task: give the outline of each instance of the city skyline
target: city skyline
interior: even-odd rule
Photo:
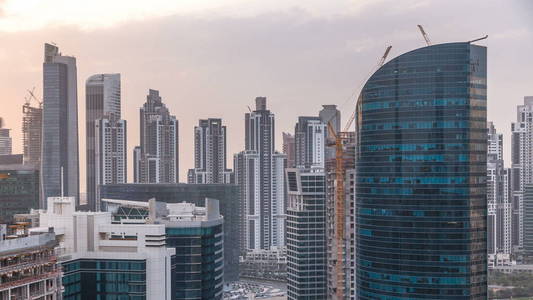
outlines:
[[[8,31],[3,27],[5,15],[13,15],[6,3],[0,4],[4,12],[0,20],[0,30],[6,42],[0,54],[0,62],[7,67],[0,71],[0,79],[6,83],[3,94],[9,105],[4,113],[5,127],[12,129],[13,153],[22,153],[21,112],[26,89],[36,86],[37,95],[42,97],[40,62],[42,42],[54,40],[66,54],[77,57],[78,78],[83,79],[95,73],[116,72],[123,75],[123,118],[129,122],[131,128],[138,128],[137,110],[143,103],[145,92],[148,88],[158,89],[166,97],[169,108],[181,122],[180,158],[180,182],[186,182],[186,171],[193,166],[193,128],[199,118],[223,118],[228,128],[228,155],[243,149],[242,116],[251,100],[260,94],[270,98],[270,107],[277,112],[278,128],[276,149],[281,149],[281,132],[292,132],[294,115],[310,115],[324,104],[337,104],[346,117],[353,109],[354,98],[350,96],[374,66],[386,45],[393,44],[391,57],[410,49],[424,46],[424,41],[415,27],[418,22],[425,26],[434,43],[470,39],[489,34],[485,43],[489,48],[489,117],[505,136],[505,161],[510,162],[510,127],[507,116],[514,113],[514,108],[528,93],[527,76],[519,75],[533,66],[525,55],[532,49],[530,20],[526,19],[528,4],[524,1],[514,1],[501,8],[495,1],[483,2],[483,16],[473,15],[466,20],[466,14],[482,2],[474,1],[464,4],[452,3],[442,7],[436,2],[412,1],[403,8],[394,7],[387,1],[371,4],[358,5],[340,1],[321,12],[313,2],[306,8],[293,3],[278,9],[259,7],[246,14],[235,16],[227,12],[216,14],[206,8],[203,16],[196,13],[177,14],[172,9],[166,16],[153,16],[101,27],[95,26],[88,29],[84,24],[65,25],[60,19],[53,25],[44,25],[38,28]],[[85,149],[83,100],[85,96],[84,81],[78,80],[78,92],[80,149]],[[164,49],[144,44],[135,48],[144,35],[157,46],[159,40],[179,36],[183,48],[171,43]],[[384,8],[389,17],[370,32],[356,29],[372,24],[373,19],[365,16]],[[448,21],[442,22],[444,15],[428,16],[429,12],[441,9],[448,12],[467,5]],[[132,129],[128,133],[128,154],[138,143],[138,135]],[[238,42],[235,46],[216,37],[224,32],[233,32],[225,37]],[[85,170],[80,163],[80,184],[85,191]],[[486,16],[500,14],[502,22],[495,24]],[[151,37],[157,28],[161,29],[160,38]],[[222,72],[232,71],[233,76],[223,78]],[[181,25],[194,29],[190,32],[181,31]],[[113,40],[118,35],[125,41],[119,44]],[[234,51],[242,52],[242,59],[237,60]],[[79,161],[85,162],[85,153],[81,151]],[[138,31],[137,35],[123,34],[127,31]],[[15,52],[19,59],[9,61]],[[107,47],[92,47],[93,42]],[[127,169],[133,170],[130,158]],[[216,53],[205,49],[221,49]],[[128,182],[134,176],[130,171]],[[284,50],[282,56],[276,49]]]

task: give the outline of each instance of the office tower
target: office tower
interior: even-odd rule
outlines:
[[[63,195],[75,197],[79,202],[79,182],[78,139],[77,96],[77,81],[76,58],[69,56],[64,56],[59,53],[59,48],[50,44],[45,44],[43,70],[43,114],[42,125],[43,129],[42,140],[41,172],[42,180],[42,187],[41,204],[44,209],[46,205],[45,198]]]
[[[178,183],[174,184],[111,184],[101,186],[100,193],[101,199],[114,199],[145,202],[154,197],[158,202],[171,203],[179,203],[183,202],[192,203],[198,206],[204,206],[205,202],[205,198],[218,199],[220,204],[220,212],[224,219],[223,231],[224,233],[224,282],[233,282],[239,280],[239,257],[241,254],[241,247],[240,238],[243,229],[240,211],[239,190],[239,186],[232,184],[189,184]]]
[[[512,138],[511,145],[512,157],[512,182],[511,187],[512,191],[513,229],[512,227],[513,239],[513,246],[523,247],[524,232],[523,228],[524,220],[523,193],[525,184],[533,183],[533,157],[531,154],[533,151],[532,145],[533,135],[533,96],[524,97],[524,104],[517,106],[517,121],[511,124]]]
[[[320,168],[324,169],[325,165],[325,152],[326,148],[327,126],[319,117],[299,117],[297,124],[295,126],[295,132],[294,136],[295,140],[295,163],[297,168]]]
[[[0,128],[0,155],[11,155],[12,153],[12,139],[10,136],[10,129],[4,128]]]
[[[295,139],[293,134],[283,132],[282,134],[283,140],[283,146],[282,153],[286,155],[287,159],[287,168],[295,168]]]
[[[326,239],[325,212],[326,208],[325,189],[325,178],[324,169],[286,169],[288,188],[286,229],[287,233],[286,243],[287,249],[287,295],[289,300],[306,299],[326,299]]]
[[[231,183],[233,174],[231,170],[227,168],[226,150],[227,148],[226,135],[227,131],[226,126],[222,126],[222,119],[209,118],[199,120],[199,125],[194,127],[195,159],[195,165],[194,169],[190,169],[188,175],[188,183],[206,184]]]
[[[219,200],[204,198],[203,203],[204,207],[199,207],[192,203],[183,202],[179,203],[163,203],[150,198],[149,202],[121,200],[103,199],[104,207],[113,213],[114,223],[161,224],[165,225],[166,231],[166,246],[174,250],[176,254],[175,265],[173,269],[172,279],[174,299],[200,300],[205,299],[222,299],[224,270],[224,246],[225,242],[223,226],[224,220],[219,211]]]
[[[175,116],[171,115],[168,109],[162,101],[162,99],[159,95],[159,91],[150,89],[146,102],[140,110],[140,152],[135,147],[134,154],[136,170],[137,183],[176,183],[179,179],[178,148],[178,122]]]
[[[63,299],[160,299],[167,300],[176,299],[172,293],[173,284],[172,279],[173,261],[176,253],[174,248],[166,248],[165,225],[159,224],[142,224],[131,222],[124,222],[120,224],[113,224],[111,212],[92,212],[76,211],[74,207],[75,198],[71,197],[49,197],[46,211],[37,211],[40,227],[30,229],[31,233],[46,231],[52,226],[59,242],[59,254],[63,269]]]
[[[341,175],[342,179],[340,183],[338,177],[337,163],[335,157],[329,158],[326,162],[325,175],[326,173],[326,222],[327,278],[327,293],[328,299],[355,299],[355,284],[356,280],[355,257],[355,156],[355,132],[346,133],[346,138],[342,145],[343,156],[342,167],[344,171]],[[343,222],[339,224],[341,214],[338,213],[337,203],[341,196],[338,187],[343,184],[344,196]],[[333,148],[333,153],[335,153],[335,147],[328,147],[329,149]],[[339,232],[339,228],[343,228],[343,232]],[[341,241],[339,244],[339,236],[341,236]],[[338,252],[342,253],[340,258]]]
[[[42,120],[43,114],[42,103],[39,104],[39,107],[33,107],[27,102],[23,107],[23,120],[22,124],[23,142],[24,163],[33,165],[40,169],[41,152],[42,146]]]
[[[523,249],[525,254],[530,257],[533,255],[533,184],[529,183],[524,185],[524,195],[523,199],[524,215],[524,221],[523,228],[524,232]]]
[[[139,146],[135,146],[133,152],[133,175],[134,181],[135,183],[139,183],[141,179],[140,180],[141,176],[140,172],[141,168],[140,166],[141,160],[141,147]]]
[[[487,248],[486,231],[487,201],[486,197],[487,155],[486,95],[487,81],[487,63],[486,48],[465,41],[428,46],[400,55],[384,65],[372,75],[363,88],[361,97],[357,104],[356,134],[357,138],[356,163],[356,225],[357,299],[401,298],[406,299],[487,299]]]
[[[0,164],[0,224],[13,222],[13,216],[16,214],[29,213],[30,209],[35,209],[39,208],[40,190],[40,181],[39,170],[31,165],[23,165],[21,159],[23,155],[19,155],[20,159],[17,164],[8,164],[4,165]]]
[[[511,198],[509,184],[509,172],[504,166],[504,162],[502,158],[503,152],[503,135],[497,132],[493,122],[488,122],[487,169],[487,203],[488,207],[487,228],[487,246],[489,254],[503,253],[506,254],[511,254],[511,218],[512,214],[511,209]]]
[[[245,150],[234,155],[234,164],[236,183],[241,187],[241,211],[245,225],[245,234],[241,237],[244,249],[252,250],[257,249],[267,249],[284,246],[285,242],[284,224],[285,204],[284,170],[286,163],[286,156],[275,151],[274,147],[275,143],[274,139],[275,135],[274,114],[267,109],[265,97],[256,97],[256,110],[245,115]]]
[[[126,121],[121,120],[121,87],[120,74],[97,74],[89,77],[86,82],[86,156],[87,164],[86,171],[87,203],[90,209],[94,211],[99,210],[98,197],[98,186],[102,184],[113,183],[125,183],[127,175],[126,162]]]
[[[28,236],[24,228],[18,228],[13,234],[7,231],[6,225],[0,225],[0,299],[36,299],[57,300],[61,299],[61,267],[55,255],[55,246],[57,246],[54,233],[46,232],[41,234]]]

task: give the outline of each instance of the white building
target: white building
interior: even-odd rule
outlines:
[[[319,117],[299,117],[298,122],[295,127],[295,163],[297,168],[325,168],[325,163],[326,159],[325,155],[326,148],[327,126]]]
[[[31,228],[31,232],[45,231],[52,227],[59,242],[58,250],[60,251],[62,263],[65,269],[64,281],[66,282],[64,296],[76,297],[77,293],[87,295],[94,292],[96,296],[105,298],[107,294],[121,292],[123,296],[131,297],[136,296],[144,296],[148,299],[175,299],[171,292],[171,256],[175,255],[175,249],[166,247],[165,225],[155,224],[113,224],[110,212],[87,212],[75,211],[75,202],[73,197],[48,197],[48,210],[37,211],[39,215],[39,228]],[[126,265],[145,266],[136,268],[137,281],[133,279],[125,286],[125,290],[116,291],[100,289],[100,285],[91,280],[92,276],[84,277],[88,272],[104,278],[104,271],[79,267],[86,262],[91,262],[87,265],[108,263],[117,268],[122,264]],[[131,270],[127,269],[118,269],[113,272],[128,274]],[[108,278],[110,286],[120,284]],[[138,281],[143,278],[143,282]]]

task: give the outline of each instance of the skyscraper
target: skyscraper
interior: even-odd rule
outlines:
[[[295,165],[299,168],[320,168],[324,169],[325,165],[325,152],[326,148],[327,126],[319,117],[299,117],[298,122],[295,127]]]
[[[503,135],[497,132],[493,122],[488,122],[487,169],[487,194],[488,214],[487,223],[488,253],[492,254],[500,253],[511,254],[511,198],[509,184],[509,170],[504,168],[503,153]]]
[[[42,104],[37,107],[30,106],[30,103],[26,103],[23,107],[23,122],[22,126],[23,138],[23,147],[24,163],[34,165],[38,169],[40,169],[42,142],[42,121],[43,113]]]
[[[12,153],[12,139],[10,136],[10,129],[0,127],[0,155],[11,155]]]
[[[45,44],[43,70],[43,125],[41,166],[42,186],[41,204],[45,209],[47,198],[61,195],[62,191],[65,196],[75,197],[76,201],[79,201],[78,119],[77,108],[77,78],[76,59],[71,56],[63,56],[55,45]]]
[[[195,168],[189,170],[188,177],[188,183],[206,184],[217,183],[232,183],[233,172],[227,168],[226,150],[227,148],[226,135],[227,129],[222,124],[222,119],[209,118],[199,120],[199,125],[194,127],[195,155]]]
[[[146,102],[140,110],[140,148],[135,148],[134,153],[135,178],[137,183],[175,183],[179,181],[178,144],[178,122],[175,116],[171,115],[168,109],[163,102],[159,95],[159,91],[150,89]]]
[[[241,187],[241,211],[245,225],[245,231],[242,240],[244,249],[252,250],[257,249],[267,249],[285,245],[285,198],[284,169],[286,165],[286,156],[274,150],[274,138],[275,134],[274,115],[266,108],[266,97],[256,97],[256,108],[253,112],[245,114],[245,150],[234,155],[234,163],[236,182]]]
[[[487,253],[486,226],[487,210],[486,187],[487,150],[486,115],[487,63],[486,48],[466,42],[457,42],[430,46],[417,49],[394,58],[373,74],[363,88],[361,100],[357,103],[356,200],[357,298],[362,299],[487,299]]]
[[[86,153],[87,165],[86,169],[87,193],[87,201],[90,209],[94,211],[99,210],[98,197],[98,187],[100,184],[113,183],[125,183],[127,175],[126,162],[126,122],[121,119],[121,93],[120,74],[96,74],[88,78],[86,82]]]
[[[323,105],[323,109],[319,113],[319,117],[326,126],[330,123],[334,131],[338,132],[342,130],[341,125],[341,115],[340,111],[336,107],[336,105]],[[331,159],[335,157],[335,149],[332,147],[326,147],[325,154],[325,159]],[[335,140],[330,134],[328,129],[326,133],[329,140]]]
[[[523,198],[524,186],[533,182],[533,157],[531,154],[533,150],[533,96],[528,96],[524,98],[524,104],[517,106],[517,121],[511,124],[512,136],[511,148],[512,154],[512,182],[511,186],[512,192],[513,220],[513,246],[523,247],[524,231],[523,227],[524,221],[524,213]]]
[[[326,235],[325,212],[326,208],[325,189],[325,178],[324,169],[316,168],[312,169],[287,169],[288,196],[287,204],[287,295],[289,300],[308,299],[326,299]]]
[[[287,168],[293,168],[296,166],[295,163],[295,140],[294,135],[284,132],[282,133],[283,141],[283,147],[282,151],[287,157]]]

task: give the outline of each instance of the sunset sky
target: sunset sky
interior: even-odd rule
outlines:
[[[470,40],[489,34],[489,38],[479,43],[488,47],[488,115],[506,139],[505,158],[509,158],[510,123],[516,119],[516,105],[522,102],[525,95],[533,95],[533,0],[307,0],[303,1],[289,0],[257,1],[251,0],[167,0],[74,1],[70,0],[0,0],[0,115],[5,121],[5,127],[12,128],[15,153],[21,153],[21,118],[26,90],[35,87],[38,95],[42,95],[43,43],[56,42],[63,54],[77,57],[81,183],[83,192],[85,184],[85,81],[90,75],[98,73],[122,73],[122,117],[128,121],[128,174],[131,181],[131,150],[138,144],[139,108],[144,102],[149,88],[159,90],[163,100],[180,122],[180,180],[186,182],[186,169],[193,167],[193,128],[200,118],[221,117],[228,128],[228,163],[232,166],[233,154],[243,149],[244,115],[256,96],[267,96],[269,108],[276,114],[277,148],[281,150],[281,131],[293,131],[297,116],[317,114],[323,104],[337,104],[343,112],[343,120],[354,110],[355,96],[373,69],[388,44],[394,46],[389,58],[426,45],[415,25],[423,24],[434,44]]]

